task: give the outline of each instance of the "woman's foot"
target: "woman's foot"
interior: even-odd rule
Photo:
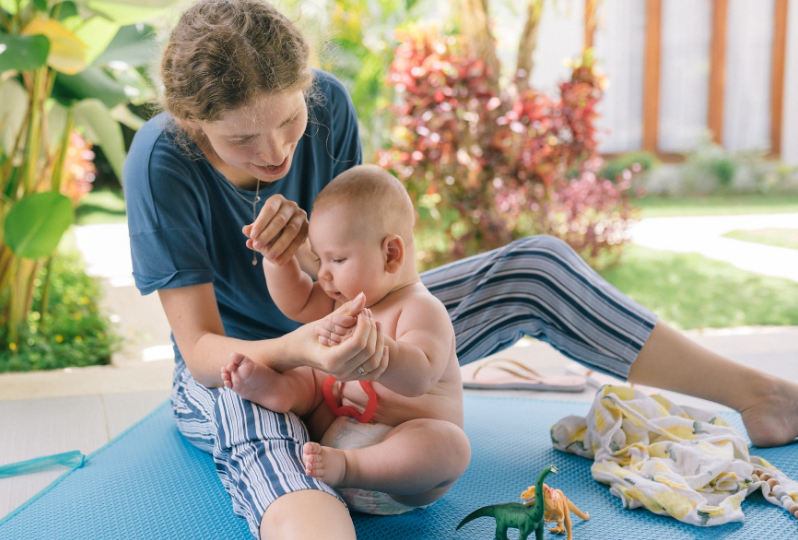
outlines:
[[[798,435],[798,384],[774,377],[767,377],[761,384],[757,384],[758,388],[752,388],[752,402],[746,406],[739,409],[747,431],[753,445],[760,447],[769,447],[786,445],[794,441]]]
[[[324,446],[314,442],[308,442],[303,447],[303,460],[306,474],[313,477],[321,480],[333,488],[345,487],[345,483],[347,467],[346,451]]]
[[[282,382],[283,375],[270,368],[257,363],[240,353],[231,353],[229,365],[221,367],[222,378],[225,387],[231,389],[244,399],[276,412],[283,413],[290,411],[292,404],[290,397],[283,391],[285,386]]]

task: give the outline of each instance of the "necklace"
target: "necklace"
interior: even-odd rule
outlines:
[[[256,221],[257,213],[256,205],[261,199],[259,195],[260,178],[257,179],[256,192],[254,199],[250,201],[250,200],[242,195],[231,181],[226,176],[222,175],[225,181],[236,195],[245,202],[252,205],[252,222]],[[257,265],[256,251],[253,252],[252,266]]]

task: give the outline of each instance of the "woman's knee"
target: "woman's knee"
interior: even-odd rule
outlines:
[[[260,526],[260,538],[272,540],[294,540],[304,538],[323,538],[333,540],[352,540],[356,538],[354,527],[349,511],[340,499],[326,492],[312,489],[306,489],[285,494],[272,502],[263,514]]]
[[[576,254],[572,247],[564,241],[554,236],[542,234],[525,237],[514,241],[509,246],[513,251],[530,249],[541,250],[563,257]]]

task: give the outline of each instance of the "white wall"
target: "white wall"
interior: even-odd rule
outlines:
[[[662,6],[660,97],[658,136],[659,149],[665,152],[684,152],[694,149],[697,141],[707,132],[708,96],[709,86],[712,1],[708,0],[666,0]]]
[[[646,3],[640,0],[605,0],[600,7],[599,24],[594,36],[594,47],[598,68],[609,76],[609,85],[597,109],[601,116],[597,126],[606,132],[600,134],[599,151],[609,153],[632,151],[640,148],[642,144],[643,92],[646,13]]]
[[[730,0],[728,7],[723,128],[723,146],[731,150],[754,150],[765,151],[770,149],[770,135],[772,60],[774,21],[774,0]]]

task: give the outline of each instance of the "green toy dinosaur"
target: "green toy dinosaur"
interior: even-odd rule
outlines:
[[[555,473],[559,471],[554,465],[550,465],[541,472],[537,479],[535,489],[536,496],[534,505],[529,506],[519,503],[507,503],[487,506],[476,510],[463,519],[457,527],[456,531],[470,521],[484,516],[493,517],[496,522],[496,529],[495,538],[499,540],[508,540],[507,531],[510,527],[519,529],[519,540],[526,540],[534,530],[537,540],[543,540],[543,533],[545,524],[544,513],[545,503],[544,505],[543,483],[546,476],[551,472]]]

